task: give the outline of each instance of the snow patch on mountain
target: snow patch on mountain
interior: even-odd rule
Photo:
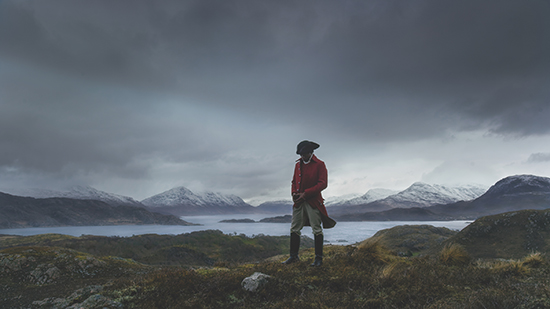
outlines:
[[[341,205],[345,203],[350,200],[360,197],[360,194],[346,194],[348,195],[335,196],[327,197],[324,202],[325,206],[334,206]]]
[[[149,207],[174,206],[188,205],[199,206],[250,206],[244,202],[241,198],[235,195],[227,195],[215,192],[205,192],[195,193],[184,187],[177,187],[142,200],[141,203]]]
[[[398,193],[399,191],[387,189],[379,188],[374,188],[376,189],[371,189],[361,196],[353,199],[348,200],[345,205],[360,205],[369,203],[383,199],[390,196]]]
[[[104,192],[89,186],[74,186],[63,190],[56,190],[32,188],[22,189],[15,189],[9,190],[10,194],[27,197],[40,198],[54,198],[58,197],[85,200],[97,200],[102,201],[112,206],[125,205],[129,205],[142,207],[143,205],[138,201],[130,197]]]
[[[393,207],[425,207],[440,204],[447,204],[462,201],[468,201],[477,198],[487,191],[487,187],[480,185],[466,185],[454,187],[416,182],[403,191],[380,200],[383,203]]]
[[[261,203],[258,207],[269,205],[270,206],[282,206],[291,205],[293,204],[292,200],[288,199],[286,200],[280,200],[268,201]]]
[[[504,178],[500,180],[492,186],[489,189],[483,196],[504,196],[509,195],[532,194],[537,192],[544,193],[550,193],[550,178],[546,177],[537,176],[531,175],[515,175]]]

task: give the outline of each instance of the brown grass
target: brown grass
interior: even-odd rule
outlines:
[[[468,252],[464,248],[464,247],[458,244],[453,243],[445,246],[441,251],[439,255],[439,259],[442,264],[449,266],[464,266],[469,264],[472,260],[472,259]]]

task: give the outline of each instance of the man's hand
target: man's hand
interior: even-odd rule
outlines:
[[[293,201],[297,204],[299,204],[305,201],[305,193],[296,193],[294,194],[293,195]]]

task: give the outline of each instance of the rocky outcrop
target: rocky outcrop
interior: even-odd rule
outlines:
[[[58,298],[52,297],[32,302],[32,308],[48,308],[69,309],[92,308],[123,308],[123,305],[119,302],[113,300],[100,294],[103,290],[103,286],[99,285],[93,285],[75,291],[69,296],[65,298]],[[84,301],[78,301],[84,299]]]

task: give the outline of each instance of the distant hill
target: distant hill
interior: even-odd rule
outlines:
[[[219,193],[211,192],[195,193],[184,187],[177,187],[145,199],[140,202],[153,211],[172,214],[177,216],[196,215],[238,214],[249,214],[259,212],[256,208],[243,201],[240,197],[233,195],[226,195]]]
[[[512,259],[521,258],[534,252],[538,252],[546,254],[550,254],[550,244],[547,239],[550,239],[550,209],[544,210],[525,210],[509,212],[496,215],[486,216],[476,220],[454,236],[445,241],[442,245],[449,243],[456,243],[462,245],[473,258],[497,258]]]
[[[471,217],[475,218],[483,216],[497,214],[512,211],[528,209],[545,209],[550,208],[550,178],[531,175],[517,175],[507,177],[499,181],[488,190],[485,194],[474,200],[434,206],[427,208],[432,212],[441,214],[445,214],[457,217]]]
[[[130,197],[120,195],[101,191],[89,186],[75,186],[62,190],[53,190],[33,188],[25,189],[13,189],[7,190],[7,193],[18,196],[38,198],[54,198],[58,197],[88,200],[97,200],[102,201],[112,206],[118,206],[122,205],[140,207],[145,207],[140,202]]]
[[[115,207],[101,201],[93,200],[85,200],[65,198],[53,198],[39,199],[28,197],[22,197],[6,194],[0,192],[0,228],[16,228],[39,227],[66,226],[83,226],[139,224],[193,225],[172,215],[167,215],[151,212],[144,208],[122,205]]]

